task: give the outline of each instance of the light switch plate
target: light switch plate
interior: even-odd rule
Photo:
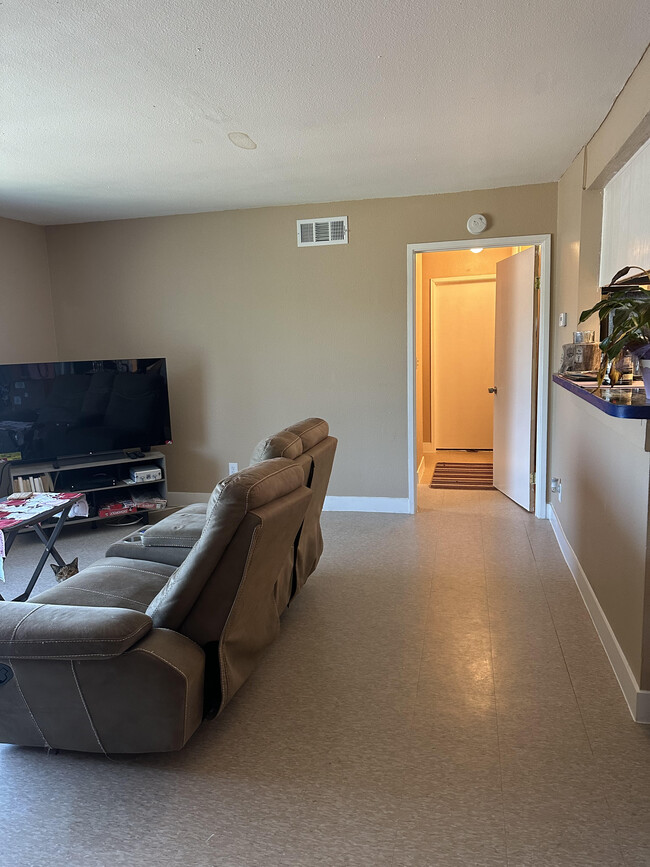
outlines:
[[[560,313],[559,316],[559,327],[566,327],[567,325],[567,319],[568,321],[567,313]]]

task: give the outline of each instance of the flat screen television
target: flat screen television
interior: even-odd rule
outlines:
[[[104,360],[0,365],[0,457],[19,462],[51,461],[132,450],[144,450],[172,442],[165,358]]]

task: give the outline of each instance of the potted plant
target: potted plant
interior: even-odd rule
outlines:
[[[641,287],[647,284],[648,272],[643,272],[643,276],[616,283],[619,279],[629,271],[629,267],[617,273],[608,287],[602,290],[607,293],[603,299],[591,308],[581,313],[579,323],[582,323],[597,312],[601,321],[609,319],[610,326],[607,335],[600,341],[601,361],[598,376],[598,385],[601,385],[606,374],[610,373],[610,379],[614,384],[619,377],[615,366],[625,353],[631,353],[638,357],[647,397],[650,399],[650,290]]]

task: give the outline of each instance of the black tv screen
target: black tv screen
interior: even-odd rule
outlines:
[[[48,461],[128,450],[147,449],[153,446],[171,443],[171,433],[166,364],[165,358],[146,358],[0,365],[0,457],[22,462]]]

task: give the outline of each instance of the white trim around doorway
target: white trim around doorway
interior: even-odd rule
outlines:
[[[539,341],[535,471],[536,476],[535,497],[535,516],[546,519],[548,411],[550,326],[550,288],[551,238],[549,234],[500,238],[480,238],[482,248],[529,246],[539,247],[541,273],[540,278]],[[415,513],[418,476],[416,464],[416,425],[415,412],[416,406],[415,307],[416,288],[415,281],[415,257],[416,253],[467,250],[477,239],[434,242],[407,245],[407,401],[408,423],[408,513]]]

